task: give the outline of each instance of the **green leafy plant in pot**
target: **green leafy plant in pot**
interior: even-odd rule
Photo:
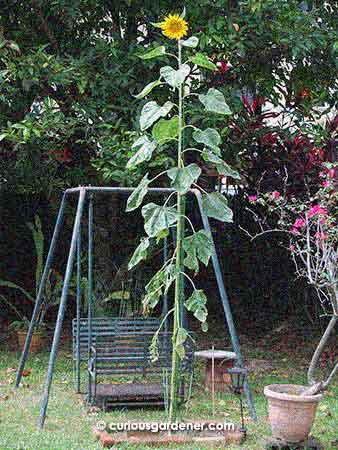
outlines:
[[[209,128],[201,129],[186,121],[185,109],[203,108],[205,112],[202,116],[213,114],[215,118],[219,117],[223,126],[224,117],[232,114],[222,92],[213,88],[204,93],[193,92],[192,86],[198,85],[202,70],[217,71],[217,66],[211,62],[207,56],[197,51],[199,39],[193,36],[183,40],[188,31],[188,23],[184,20],[185,12],[181,15],[169,14],[162,23],[152,24],[161,29],[164,35],[178,44],[170,52],[165,45],[159,45],[138,57],[146,63],[154,59],[173,61],[173,65],[165,65],[159,69],[159,77],[145,87],[136,97],[141,100],[148,96],[155,88],[165,92],[164,87],[168,88],[167,99],[162,105],[150,100],[144,104],[139,119],[141,135],[132,146],[135,153],[127,163],[127,168],[133,168],[139,164],[151,161],[156,150],[163,147],[171,154],[175,152],[176,166],[162,172],[150,180],[146,174],[129,198],[127,204],[127,211],[133,211],[141,205],[150,185],[161,176],[175,191],[167,197],[164,204],[148,203],[141,208],[146,236],[141,241],[129,263],[129,270],[147,257],[151,240],[161,241],[169,232],[172,227],[176,228],[176,245],[168,260],[152,278],[145,288],[146,294],[143,301],[143,311],[147,312],[156,306],[164,293],[174,286],[174,304],[168,315],[173,315],[173,348],[169,395],[169,420],[174,421],[177,415],[178,396],[181,362],[185,356],[184,343],[190,337],[182,322],[182,309],[189,311],[201,322],[203,330],[207,331],[207,298],[203,290],[198,289],[188,273],[191,271],[198,274],[200,262],[207,265],[214,249],[210,236],[202,229],[197,231],[185,213],[186,197],[191,189],[199,189],[202,193],[202,201],[204,212],[208,217],[231,223],[233,215],[225,196],[218,192],[206,192],[197,184],[202,170],[195,162],[185,163],[189,156],[189,161],[197,161],[197,155],[207,162],[213,163],[220,174],[239,179],[239,174],[220,158],[221,137],[217,129]],[[189,298],[184,299],[183,286],[184,277],[190,282],[193,292]],[[152,344],[153,358],[156,359],[156,332]],[[186,236],[186,224],[192,233]]]

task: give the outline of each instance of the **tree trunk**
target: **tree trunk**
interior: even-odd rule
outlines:
[[[338,319],[338,315],[333,315],[331,318],[329,323],[314,353],[309,367],[307,376],[309,385],[313,385],[319,383],[315,379],[314,373],[319,362],[319,360],[331,334],[334,329]],[[326,381],[323,381],[320,390],[325,390],[334,377],[338,370],[338,362],[336,364]]]

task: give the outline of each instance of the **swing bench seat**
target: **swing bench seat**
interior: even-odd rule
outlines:
[[[92,343],[94,344],[97,337],[105,336],[121,332],[121,333],[130,332],[150,332],[155,333],[160,325],[160,319],[153,317],[134,317],[130,318],[124,317],[94,317],[91,321],[91,333]],[[88,361],[88,347],[89,335],[88,318],[80,318],[79,323],[79,334],[77,331],[77,320],[75,317],[72,322],[73,350],[73,356],[74,362],[77,358],[77,336],[79,339],[79,355],[81,361]]]
[[[144,332],[142,333],[115,333],[108,336],[98,337],[92,346],[88,369],[91,389],[90,396],[90,402],[101,407],[105,410],[110,407],[119,406],[164,406],[168,395],[168,376],[171,368],[172,348],[172,333],[158,332],[157,361],[152,361],[149,349],[154,333]],[[185,341],[185,357],[183,361],[179,391],[180,395],[180,402],[184,402],[187,397],[187,386],[189,381],[191,386],[193,370],[193,347],[191,338]],[[125,378],[117,383],[117,378]],[[128,377],[129,381],[123,381]],[[97,382],[99,377],[101,382]]]

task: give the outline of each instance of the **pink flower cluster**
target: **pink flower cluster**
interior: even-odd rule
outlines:
[[[254,203],[256,202],[258,197],[256,196],[258,195],[250,195],[248,196],[249,202]]]
[[[323,226],[327,223],[327,210],[319,204],[316,205],[312,206],[309,210],[307,214],[307,216],[309,219],[313,218],[317,216],[321,217],[320,221]],[[302,217],[298,217],[295,221],[292,226],[291,231],[292,233],[297,234],[299,233],[299,229],[305,227],[306,223],[305,219]],[[321,232],[317,232],[316,234],[316,238],[321,239],[327,239],[328,237],[326,233]]]
[[[320,177],[325,178],[326,178],[325,180],[321,182],[322,187],[326,188],[330,188],[332,184],[332,182],[336,177],[336,170],[335,168],[331,168],[326,172],[321,171],[319,174]]]
[[[310,208],[309,212],[308,213],[308,217],[311,218],[315,217],[317,215],[325,217],[327,216],[327,210],[320,205],[318,204]]]
[[[273,191],[271,194],[271,198],[275,200],[280,198],[281,196],[280,192],[278,191]]]

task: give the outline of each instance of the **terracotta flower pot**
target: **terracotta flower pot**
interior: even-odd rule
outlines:
[[[32,337],[29,351],[32,352],[36,352],[42,349],[42,348],[44,344],[43,333],[36,331],[34,331]],[[18,338],[18,342],[20,349],[23,349],[24,347],[25,342],[27,333],[26,331],[18,331],[17,334]]]
[[[314,421],[318,402],[323,398],[322,394],[303,396],[299,395],[305,387],[298,385],[284,384],[268,385],[264,389],[264,393],[268,400],[269,418],[272,430],[273,437],[284,441],[288,443],[298,443],[306,440],[311,430]]]

